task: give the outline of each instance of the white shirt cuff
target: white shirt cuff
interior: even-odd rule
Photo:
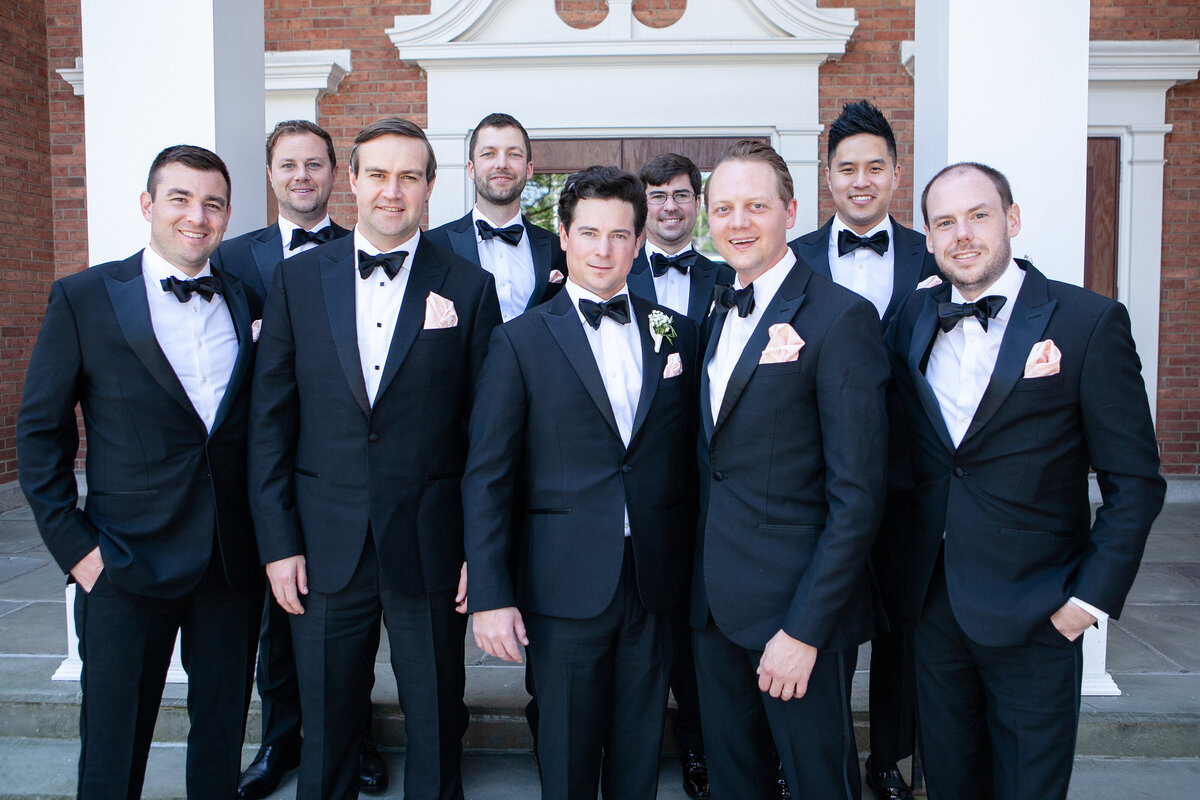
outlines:
[[[1109,616],[1107,613],[1099,609],[1094,606],[1083,601],[1077,597],[1072,596],[1069,601],[1090,614],[1096,618],[1098,622],[1107,620]]]

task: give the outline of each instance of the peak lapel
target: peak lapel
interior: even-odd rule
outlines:
[[[475,264],[480,266],[480,259],[478,251],[478,242],[472,219],[472,215],[470,212],[447,229],[447,235],[453,252]]]
[[[900,225],[892,218],[893,241],[893,279],[892,294],[882,319],[888,321],[893,318],[901,303],[915,288],[922,279],[921,273],[927,252],[923,239],[910,229]]]
[[[831,233],[833,218],[831,217],[823,226],[792,241],[790,245],[796,256],[814,272],[828,278],[832,278],[829,262],[829,238]]]
[[[711,408],[711,386],[708,373],[708,365],[714,356],[728,310],[714,306],[713,311],[705,318],[701,331],[704,353],[698,365],[700,373],[700,387],[699,392],[702,426],[706,441],[711,441],[715,426]]]
[[[282,262],[284,255],[279,226],[277,222],[262,231],[258,236],[252,238],[250,248],[262,283],[260,297],[265,297],[267,288],[271,286],[275,267]]]
[[[648,316],[653,307],[638,297],[630,295],[633,318],[630,323],[637,326],[642,350],[642,384],[638,404],[631,429],[630,446],[634,442],[642,425],[647,417],[662,376],[667,353],[671,346],[663,339],[657,354],[654,349],[653,339],[650,334]]]
[[[381,398],[396,375],[424,324],[427,300],[430,293],[441,291],[448,268],[436,254],[435,248],[422,236],[414,255],[409,261],[411,268],[400,311],[388,353],[376,398]]]
[[[949,298],[950,287],[947,283],[927,293],[913,329],[907,361],[911,379],[925,412],[943,445],[951,452],[955,449],[935,394],[924,373],[923,364],[934,337],[938,332],[937,304]]]
[[[213,270],[221,277],[225,288],[223,296],[232,319],[238,339],[238,351],[228,383],[212,425],[210,435],[218,429],[224,420],[246,376],[248,366],[254,345],[253,340],[249,307],[242,282],[219,270]]]
[[[1024,374],[1025,363],[1032,348],[1042,337],[1057,303],[1047,298],[1045,277],[1030,266],[1009,318],[991,378],[963,439],[963,444],[983,428],[996,412]]]
[[[369,414],[370,408],[362,372],[361,359],[357,344],[356,308],[355,303],[355,280],[359,279],[355,267],[352,238],[348,247],[336,247],[334,252],[320,254],[320,267],[327,312],[330,323],[332,340],[350,390],[364,414]]]
[[[545,295],[548,284],[551,268],[553,235],[528,220],[522,215],[522,221],[526,230],[526,235],[530,248],[533,262],[535,279],[535,287],[526,306],[526,310],[540,304]]]
[[[602,377],[578,315],[565,289],[556,295],[544,316],[545,321],[556,341],[614,434],[620,440],[620,435]]]

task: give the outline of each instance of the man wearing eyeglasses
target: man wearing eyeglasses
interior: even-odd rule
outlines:
[[[700,171],[690,159],[673,152],[653,157],[643,164],[638,176],[645,185],[648,205],[645,244],[636,257],[627,282],[632,293],[686,315],[699,325],[711,306],[714,285],[732,285],[734,277],[733,271],[725,265],[713,262],[693,250],[692,236],[698,214],[701,183]]]

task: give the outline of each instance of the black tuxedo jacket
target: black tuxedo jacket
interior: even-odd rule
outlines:
[[[906,561],[896,566],[907,575],[904,612],[919,617],[943,537],[946,580],[956,618],[969,637],[987,646],[1019,645],[1073,595],[1117,617],[1135,575],[1150,526],[1160,510],[1165,491],[1148,404],[1124,306],[1077,287],[1047,279],[1028,262],[1017,261],[1027,274],[1011,313],[991,379],[962,443],[954,448],[924,368],[937,329],[936,306],[950,297],[950,284],[912,294],[897,317],[891,349],[894,376],[910,444],[914,484],[912,522],[907,532]],[[1023,378],[1025,362],[1035,343],[1051,338],[1062,353],[1061,372],[1047,377]],[[1088,465],[1095,469],[1104,501],[1092,523],[1088,498]]]
[[[918,283],[932,275],[940,275],[934,256],[927,250],[925,235],[899,224],[895,219],[891,218],[893,234],[891,248],[894,252],[894,269],[892,295],[881,321],[885,328],[891,323],[904,299],[912,292]],[[829,260],[829,239],[834,219],[832,216],[823,226],[793,240],[789,245],[795,254],[814,271],[828,278],[832,276]]]
[[[733,270],[728,265],[712,261],[697,252],[697,260],[688,273],[690,284],[687,317],[698,325],[702,324],[712,304],[714,286],[719,285],[728,286],[733,284],[735,276]],[[634,261],[628,280],[629,289],[632,293],[653,303],[658,302],[652,271],[643,245]]]
[[[272,283],[275,267],[285,259],[279,226],[277,222],[264,228],[246,233],[222,243],[212,258],[213,264],[238,277],[249,290],[255,293],[261,302]],[[334,232],[334,240],[350,234],[351,230],[341,227],[331,220],[330,225]]]
[[[489,334],[500,318],[493,280],[485,271],[420,238],[375,403],[369,405],[357,344],[353,237],[344,237],[290,258],[286,269],[277,270],[263,317],[251,412],[250,487],[262,563],[305,554],[309,585],[318,592],[333,593],[345,586],[354,572],[369,530],[388,581],[404,594],[428,593],[456,586],[462,559],[461,479],[467,451],[466,434],[475,381],[485,356]],[[459,325],[448,329],[423,330],[427,298],[432,291],[454,303]]]
[[[703,629],[710,613],[725,636],[742,647],[760,650],[778,630],[821,650],[844,650],[872,637],[877,604],[867,562],[884,504],[887,441],[884,402],[887,362],[876,311],[868,301],[797,262],[764,313],[734,369],[717,420],[710,414],[708,369],[702,367],[700,393],[702,430],[699,439],[700,519],[692,593],[691,623]],[[796,362],[758,364],[773,324],[789,323],[805,343]],[[713,358],[727,311],[716,310],[710,318],[704,365]]]
[[[522,217],[532,253],[535,271],[535,287],[526,308],[531,308],[554,297],[562,287],[562,282],[553,283],[549,281],[550,273],[556,269],[565,277],[567,273],[566,261],[557,235],[534,224]],[[477,234],[472,217],[472,212],[468,213],[462,217],[426,232],[431,242],[460,256],[476,265],[480,265]]]
[[[635,296],[632,301],[633,322],[641,333],[643,379],[628,449],[621,440],[604,383],[575,308],[565,290],[550,302],[505,324],[494,333],[478,392],[488,400],[476,407],[471,419],[471,453],[464,485],[470,610],[479,611],[515,605],[531,613],[578,619],[596,617],[610,604],[621,573],[624,551],[623,518],[627,506],[639,588],[646,609],[659,612],[686,599],[688,571],[678,567],[679,554],[690,552],[695,522],[695,466],[697,329],[688,319],[675,319],[676,340],[655,353],[646,318],[655,306]],[[683,373],[667,379],[662,377],[670,355],[678,354]]]
[[[238,355],[210,434],[158,344],[152,325],[139,252],[126,260],[99,265],[56,281],[29,365],[17,428],[20,481],[50,553],[66,573],[98,544],[106,573],[115,585],[134,594],[163,598],[181,597],[198,584],[209,566],[216,535],[227,579],[234,590],[250,587],[260,576],[246,494],[246,436],[250,375],[254,354],[250,322],[261,314],[257,302],[236,278],[216,268],[239,341]],[[79,509],[73,466],[79,444],[74,407],[81,404],[87,438],[86,467],[88,490],[85,509]]]

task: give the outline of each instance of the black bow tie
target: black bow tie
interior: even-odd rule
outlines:
[[[174,276],[170,276],[161,280],[160,283],[164,291],[173,293],[180,303],[188,303],[193,294],[199,295],[208,303],[214,295],[223,293],[223,286],[219,278],[215,276],[206,276],[194,279],[180,280]]]
[[[319,244],[325,243],[333,239],[334,230],[332,225],[328,225],[323,228],[313,231],[308,231],[301,228],[294,228],[288,250],[294,250],[308,243]]]
[[[368,279],[377,266],[383,268],[389,280],[393,279],[400,270],[408,255],[408,251],[397,251],[371,255],[359,249],[358,254],[358,268],[362,279]]]
[[[753,283],[737,291],[731,286],[715,286],[714,291],[714,300],[717,306],[727,310],[736,307],[740,317],[744,318],[753,312],[755,305]]]
[[[969,302],[960,304],[952,302],[943,302],[938,304],[937,309],[939,324],[943,331],[948,332],[956,326],[959,320],[970,317],[975,317],[986,332],[988,328],[988,322],[990,318],[995,318],[1006,302],[1006,296],[991,295],[980,299],[974,302]]]
[[[627,324],[630,320],[628,300],[624,293],[604,302],[597,302],[586,299],[579,299],[579,308],[588,324],[595,329],[599,329],[603,317],[609,317],[619,324]]]
[[[484,220],[476,220],[476,226],[479,232],[480,239],[485,241],[494,238],[498,238],[510,245],[515,246],[520,243],[525,228],[520,224],[515,224],[502,228],[494,227]]]
[[[862,246],[872,250],[882,257],[886,253],[889,245],[889,233],[884,229],[868,237],[860,237],[848,229],[842,229],[838,235],[838,248],[839,256],[843,256]]]
[[[675,256],[670,256],[660,253],[654,253],[650,260],[653,277],[661,277],[673,267],[686,276],[689,269],[696,263],[697,255],[693,249]]]

